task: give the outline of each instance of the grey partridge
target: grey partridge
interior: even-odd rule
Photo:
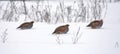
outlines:
[[[26,22],[22,24],[18,27],[17,28],[17,29],[21,28],[19,29],[31,29],[33,26],[34,21],[30,21],[32,22]]]
[[[101,28],[103,24],[103,20],[94,20],[96,21],[92,21],[89,25],[88,23],[87,27],[91,27],[93,29],[97,29]]]
[[[69,30],[69,24],[65,24],[67,25],[63,25],[56,28],[55,31],[51,34],[66,34]]]

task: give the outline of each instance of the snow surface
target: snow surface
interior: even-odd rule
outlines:
[[[107,14],[106,18],[104,18],[104,24],[102,28],[100,29],[91,29],[86,27],[86,25],[89,23],[73,23],[55,24],[56,25],[52,24],[42,23],[35,22],[33,28],[31,29],[24,30],[20,30],[16,29],[22,22],[0,22],[0,36],[6,28],[7,29],[8,29],[7,33],[8,33],[6,42],[4,43],[1,42],[1,38],[0,41],[0,54],[120,54],[120,47],[119,49],[120,41],[120,22],[120,11],[119,13],[120,7],[120,3],[111,3],[107,5],[109,6],[108,7]],[[52,33],[56,27],[60,26],[65,24],[70,24],[70,30],[67,34],[57,35],[52,35]],[[80,25],[80,34],[78,35],[82,34],[82,35],[78,41],[78,43],[74,44],[73,43],[73,39],[74,39],[79,27]],[[56,40],[57,39],[56,36],[60,36],[61,44],[58,44]]]

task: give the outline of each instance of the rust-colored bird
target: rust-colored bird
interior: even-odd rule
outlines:
[[[56,28],[55,31],[51,34],[66,34],[69,30],[69,24],[65,24],[67,25],[63,25]]]
[[[103,24],[103,20],[101,19],[102,20],[97,20],[93,21],[88,25],[87,26],[87,27],[91,27],[93,29],[97,29],[101,28]]]
[[[22,24],[18,27],[17,28],[17,29],[21,28],[19,29],[29,29],[33,27],[33,25],[34,21],[30,21],[32,22],[26,22]]]

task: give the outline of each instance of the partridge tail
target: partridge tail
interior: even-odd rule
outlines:
[[[19,27],[15,28],[17,29],[21,28]]]
[[[56,32],[51,33],[54,34]]]
[[[89,27],[92,25],[90,24],[88,25],[86,26]]]

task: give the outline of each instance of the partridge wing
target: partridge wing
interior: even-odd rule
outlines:
[[[17,28],[25,27],[29,25],[29,23],[27,22],[22,24]]]
[[[56,33],[60,33],[64,31],[64,27],[63,29],[64,26],[61,26],[57,27],[53,33],[53,34]]]

